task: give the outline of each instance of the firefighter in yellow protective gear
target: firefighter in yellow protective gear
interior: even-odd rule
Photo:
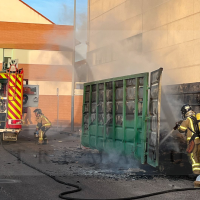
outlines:
[[[190,162],[192,166],[193,173],[199,175],[194,183],[194,184],[196,187],[200,187],[200,140],[199,135],[200,129],[200,113],[198,113],[196,114],[192,109],[190,105],[186,104],[181,109],[182,115],[184,120],[180,123],[177,123],[176,127],[175,125],[175,129],[179,129],[177,130],[182,133],[187,131],[187,147],[188,145],[187,151],[190,147],[190,153],[187,152],[189,157]],[[193,145],[191,148],[190,143],[193,139]]]
[[[48,118],[44,116],[41,110],[42,109],[35,109],[34,111],[36,118],[37,123],[36,130],[37,131],[39,131],[39,137],[38,144],[47,144],[48,142],[47,138],[46,133],[50,128],[51,127],[51,123],[48,119]]]

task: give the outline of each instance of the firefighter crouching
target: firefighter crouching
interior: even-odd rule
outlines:
[[[36,118],[37,124],[36,129],[36,133],[38,130],[39,134],[39,137],[38,144],[47,144],[48,142],[47,138],[46,133],[51,127],[51,122],[47,119],[48,118],[44,116],[41,110],[42,109],[35,109],[34,111]]]
[[[188,153],[189,159],[192,166],[193,173],[199,175],[194,183],[195,188],[196,187],[200,187],[200,113],[197,113],[197,114],[192,110],[191,106],[187,104],[188,105],[185,105],[181,108],[182,116],[184,120],[180,122],[176,123],[176,125],[174,128],[174,130],[178,129],[179,132],[183,133],[187,131],[187,148],[186,152]]]

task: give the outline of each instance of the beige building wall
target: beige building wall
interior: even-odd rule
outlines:
[[[0,63],[3,63],[3,50],[4,49],[0,48]]]
[[[200,0],[89,0],[90,15],[89,18],[89,43],[87,59],[90,67],[89,81],[126,75],[137,73],[149,72],[162,67],[164,68],[163,75],[163,84],[175,84],[196,82],[200,82],[200,22]]]
[[[53,23],[46,19],[38,13],[23,3],[19,0],[0,0],[0,6],[1,10],[0,15],[0,21],[9,22],[14,22],[27,23],[46,24],[51,24]]]
[[[37,76],[38,77],[41,76],[41,79],[44,79],[42,75],[43,75],[44,71],[41,69],[45,67],[43,66],[48,66],[48,68],[46,72],[45,71],[45,75],[49,74],[49,78],[47,79],[52,79],[57,73],[57,69],[62,68],[66,68],[69,70],[69,74],[71,74],[72,58],[72,52],[68,51],[59,51],[39,50],[35,50],[13,49],[0,49],[0,63],[3,63],[3,56],[6,57],[10,57],[13,59],[18,59],[18,62],[20,67],[29,66],[28,73],[26,70],[28,69],[25,69],[26,76],[31,77],[30,73],[34,72],[35,73],[34,77],[29,80],[29,84],[32,85],[39,85],[39,95],[57,95],[57,88],[59,88],[59,95],[71,95],[71,78],[66,81],[59,81],[59,77],[56,81],[50,80],[35,80]],[[38,71],[32,70],[29,68],[36,68],[34,67],[38,67]]]
[[[57,88],[59,88],[59,95],[69,95],[70,97],[71,93],[71,88],[72,86],[71,82],[66,82],[50,81],[29,81],[29,85],[39,85],[39,95],[57,95]]]
[[[13,49],[12,51],[13,59],[19,59],[19,62],[22,64],[31,64],[50,65],[71,65],[72,63],[72,52],[68,51],[58,51],[40,50],[31,50],[17,49]],[[9,49],[5,49],[5,52],[7,52],[11,53]]]

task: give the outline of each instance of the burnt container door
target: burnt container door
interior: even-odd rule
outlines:
[[[114,148],[114,134],[113,117],[113,101],[116,101],[113,98],[114,86],[113,81],[110,81],[105,83],[105,116],[104,114],[105,120],[104,125],[105,123],[104,130],[104,139],[105,143],[104,147],[106,150],[107,151]]]
[[[147,115],[148,93],[148,73],[146,73],[141,76],[136,77],[134,78],[126,79],[125,104],[125,111],[124,109],[125,115],[124,117],[125,121],[125,133],[124,137],[125,145],[125,151],[127,155],[133,154],[135,158],[136,158],[140,160],[143,165],[146,161],[146,142],[147,120],[146,122]]]
[[[161,80],[162,68],[159,68],[161,69],[151,72],[150,87],[150,97],[149,106],[148,133],[147,155],[147,163],[152,166],[157,167],[159,163],[159,146],[160,126],[160,112],[161,92]]]
[[[90,103],[90,89],[91,89],[90,85],[86,85],[88,86],[84,86],[83,104],[83,108],[82,113],[83,113],[82,118],[82,134],[81,138],[82,142],[82,145],[86,147],[89,147],[89,115],[90,111],[89,107]]]
[[[142,74],[138,74],[127,76],[87,83],[84,84],[83,107],[82,136],[81,141],[83,146],[97,149],[101,151],[111,152],[112,151],[128,155],[132,155],[142,161],[140,162],[145,164],[146,154],[146,143],[147,121],[146,122],[147,115],[148,93],[148,73],[144,73]]]
[[[115,119],[114,130],[115,128],[114,136],[115,146],[116,152],[117,150],[120,154],[121,153],[124,151],[124,137],[125,133],[124,131],[125,119],[123,118],[124,116],[124,108],[123,104],[124,100],[123,80],[116,80],[115,83]]]

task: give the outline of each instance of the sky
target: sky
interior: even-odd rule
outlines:
[[[23,0],[24,2],[30,6],[43,15],[56,24],[61,25],[73,25],[74,9],[74,0]],[[76,46],[76,61],[78,61],[86,58],[87,46],[86,44],[87,40],[87,0],[76,0],[76,27],[77,25],[76,31],[76,38],[80,43],[81,41],[80,45]]]
[[[56,24],[65,25],[73,25],[73,16],[74,4],[74,0],[22,0],[26,3],[32,7],[46,17],[52,21]],[[82,14],[83,13],[87,14],[87,0],[76,0],[77,14],[78,15]],[[77,21],[78,23],[78,19],[77,17]]]

